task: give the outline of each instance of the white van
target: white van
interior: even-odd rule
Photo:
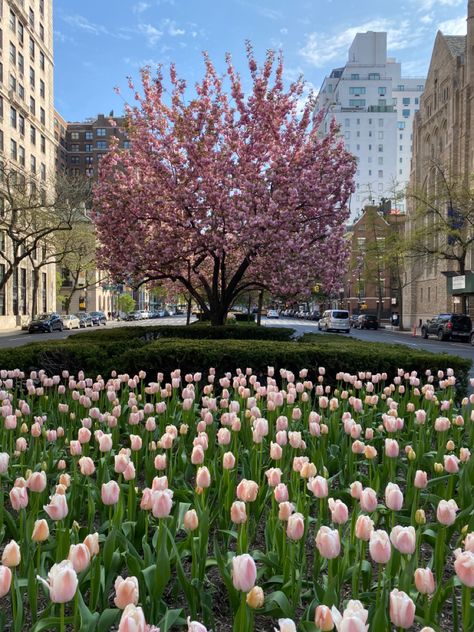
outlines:
[[[350,332],[349,313],[347,310],[326,310],[323,314],[318,323],[318,329],[326,332],[333,331],[341,331],[346,333]]]

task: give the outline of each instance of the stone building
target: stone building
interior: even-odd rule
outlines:
[[[1,167],[14,175],[23,192],[29,193],[38,192],[48,198],[55,175],[56,145],[54,127],[53,38],[53,0],[0,0],[0,141]],[[39,244],[31,259],[24,258],[14,267],[12,276],[0,292],[0,330],[24,326],[31,317],[33,309],[33,286],[35,274],[39,274],[37,311],[50,311],[55,309],[55,265],[50,263],[39,268],[44,252],[44,245]],[[12,264],[12,244],[6,233],[6,218],[2,213],[3,231],[0,223],[0,278]],[[5,202],[2,190],[0,183],[0,199]]]
[[[390,239],[395,234],[404,230],[405,215],[387,211],[383,212],[379,206],[366,206],[362,214],[349,229],[347,236],[351,243],[351,258],[349,270],[344,281],[344,298],[340,306],[348,309],[351,315],[356,315],[366,313],[374,314],[383,319],[389,319],[400,311],[400,299],[395,271],[389,256]]]
[[[443,172],[460,183],[468,184],[474,169],[474,146],[472,136],[474,121],[473,97],[474,93],[474,0],[468,1],[467,36],[454,36],[438,32],[436,36],[424,93],[421,99],[420,109],[415,116],[413,132],[413,152],[410,185],[411,190],[429,198],[442,200],[442,183],[439,178]],[[446,260],[438,255],[415,257],[408,271],[410,281],[404,290],[404,314],[407,322],[418,325],[437,313],[460,311],[464,294],[465,310],[474,317],[474,254],[472,249],[467,253],[465,274],[460,274],[456,262]],[[416,213],[415,203],[411,201],[406,233],[413,235],[423,220],[429,234],[429,213],[422,220]],[[448,223],[450,214],[455,214],[456,210],[447,207],[442,209]],[[429,238],[435,240],[440,238],[437,230]]]

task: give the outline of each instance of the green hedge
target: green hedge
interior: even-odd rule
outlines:
[[[434,354],[399,345],[389,345],[374,343],[361,343],[347,339],[322,343],[226,340],[201,340],[165,338],[148,342],[133,337],[109,342],[57,342],[40,343],[0,351],[0,368],[30,370],[44,367],[50,374],[66,369],[74,373],[81,369],[91,376],[98,374],[107,376],[113,369],[121,373],[135,374],[142,369],[146,370],[150,379],[158,372],[168,373],[179,367],[183,373],[199,371],[205,374],[210,367],[214,367],[218,375],[239,368],[243,370],[250,366],[257,374],[265,374],[268,366],[274,366],[277,375],[280,368],[286,368],[296,373],[302,368],[309,368],[311,380],[315,378],[317,367],[324,366],[328,380],[334,382],[335,376],[339,371],[354,373],[358,371],[387,372],[390,378],[397,374],[398,367],[408,371],[416,370],[421,377],[428,368],[435,372],[440,369],[453,368],[460,382],[460,393],[465,394],[471,365],[469,360],[445,354]]]
[[[70,336],[69,342],[82,344],[86,341],[99,343],[116,341],[120,340],[137,339],[148,341],[164,338],[195,339],[217,339],[257,340],[290,341],[296,330],[289,328],[281,328],[257,327],[253,324],[226,325],[221,327],[213,327],[207,324],[198,323],[191,326],[132,326],[109,329],[103,329],[83,332]]]

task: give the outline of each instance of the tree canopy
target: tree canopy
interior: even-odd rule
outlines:
[[[251,289],[263,289],[289,296],[309,293],[317,280],[330,290],[344,274],[348,254],[343,228],[349,214],[347,203],[352,191],[356,161],[345,149],[334,122],[323,136],[319,131],[321,119],[314,116],[314,100],[310,97],[301,109],[304,84],[301,78],[284,89],[282,58],[269,51],[262,66],[258,68],[250,44],[247,53],[251,84],[247,94],[229,56],[226,61],[226,77],[220,77],[206,54],[204,78],[195,87],[195,98],[187,99],[187,86],[171,65],[168,83],[160,67],[154,76],[149,68],[141,72],[141,92],[130,83],[135,93],[135,105],[126,107],[126,130],[132,147],[128,152],[115,147],[102,159],[98,184],[95,190],[95,218],[101,243],[100,256],[102,264],[118,280],[141,282],[169,280],[180,284],[190,294],[214,324],[221,324],[238,295]]]

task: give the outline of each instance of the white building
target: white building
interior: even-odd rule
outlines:
[[[419,107],[419,100],[424,87],[424,78],[401,77],[401,64],[387,56],[387,34],[383,32],[357,33],[349,51],[348,60],[345,66],[335,69],[324,79],[317,101],[316,112],[324,111],[324,117],[321,128],[321,135],[326,134],[332,118],[338,122],[346,147],[358,160],[358,167],[355,179],[356,189],[351,201],[352,215],[358,214],[366,204],[379,201],[383,198],[394,199],[394,194],[404,188],[409,180],[412,142],[412,129],[414,113]],[[404,213],[405,201],[396,201],[396,206]]]

